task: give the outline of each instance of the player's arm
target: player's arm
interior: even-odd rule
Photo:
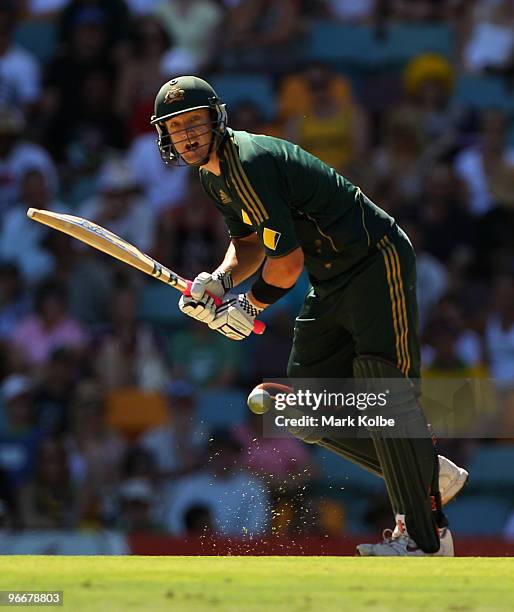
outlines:
[[[209,327],[234,340],[242,340],[253,332],[256,317],[268,306],[281,299],[295,284],[303,269],[304,258],[302,248],[298,246],[283,255],[275,257],[267,257],[264,265],[259,276],[247,293],[233,294],[227,295],[221,305],[217,307],[215,319],[208,323]]]
[[[262,264],[265,254],[258,236],[234,211],[218,202],[214,196],[202,183],[207,195],[213,199],[218,209],[223,215],[230,238],[230,243],[222,263],[212,272],[201,272],[194,279],[190,291],[190,297],[182,296],[179,302],[179,307],[182,312],[200,321],[208,324],[214,319],[216,312],[216,306],[210,294],[221,298],[236,285],[240,283],[257,271]]]
[[[209,327],[234,340],[242,340],[252,332],[255,319],[263,309],[281,299],[295,284],[303,269],[304,261],[303,252],[298,241],[289,209],[278,201],[274,211],[270,206],[269,216],[265,223],[260,224],[257,230],[258,238],[263,247],[265,262],[256,280],[246,294],[230,294],[225,297],[223,303],[217,308],[214,320],[208,323]]]
[[[304,261],[302,248],[298,247],[291,252],[279,257],[270,258],[266,256],[265,250],[257,234],[253,233],[248,236],[240,238],[232,238],[223,261],[213,274],[222,274],[230,271],[234,287],[238,285],[254,274],[266,259],[262,273],[262,278],[270,285],[281,288],[288,289],[294,286],[303,269]]]
[[[281,289],[288,290],[293,287],[301,274],[304,266],[304,257],[302,248],[298,247],[291,252],[281,257],[273,258],[267,258],[261,274],[261,278],[267,285]],[[250,301],[260,308],[265,308],[270,304],[262,301],[266,295],[258,295],[262,298],[257,300],[251,288],[248,295]]]
[[[254,274],[262,264],[265,258],[265,254],[264,249],[256,232],[241,238],[232,238],[223,261],[213,274],[231,271],[233,286],[236,286]]]

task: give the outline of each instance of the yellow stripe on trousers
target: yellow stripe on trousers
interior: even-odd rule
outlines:
[[[409,326],[408,325],[408,319],[406,307],[406,301],[402,277],[401,278],[400,259],[396,246],[390,243],[388,238],[386,236],[386,240],[389,244],[397,266],[398,276],[398,283],[401,300],[400,307],[403,319],[404,327],[403,335],[401,341],[401,345],[403,344],[406,361],[405,370],[405,375],[407,376],[410,369],[411,362],[409,350],[408,339]]]
[[[407,341],[408,331],[408,324],[405,298],[398,254],[394,245],[390,243],[389,238],[385,237],[379,241],[378,245],[383,255],[387,274],[387,278],[392,306],[393,324],[396,341],[396,347],[397,367],[403,374],[407,375],[410,368],[410,358]]]

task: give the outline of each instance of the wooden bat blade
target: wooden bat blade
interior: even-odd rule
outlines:
[[[86,219],[76,216],[33,208],[29,208],[27,212],[28,217],[38,222],[71,236],[80,241],[152,276],[182,291],[186,289],[188,285],[187,281],[156,261],[133,245],[110,231]]]
[[[153,259],[125,240],[101,226],[81,217],[39,209],[29,208],[26,215],[32,219],[68,235],[129,265],[177,289],[186,295],[190,295],[191,281],[183,278]],[[254,332],[261,335],[265,329],[265,324],[257,319],[254,323]],[[223,301],[218,296],[210,294],[217,306]]]

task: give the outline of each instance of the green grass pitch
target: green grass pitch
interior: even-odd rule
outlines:
[[[407,558],[286,557],[75,557],[8,556],[0,558],[0,590],[64,590],[64,609],[93,612],[104,610],[115,612],[129,610],[154,611],[160,610],[225,612],[229,611],[290,612],[357,610],[416,610],[433,611],[514,610],[514,559],[492,558]]]

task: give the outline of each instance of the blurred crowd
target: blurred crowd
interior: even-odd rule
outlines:
[[[497,81],[514,100],[514,4],[509,0],[113,0],[2,0],[0,8],[0,524],[14,529],[92,527],[111,527],[128,531],[162,531],[177,535],[212,532],[235,535],[277,532],[339,534],[346,530],[345,505],[321,481],[322,470],[311,449],[295,440],[262,439],[259,419],[251,415],[236,427],[218,426],[197,417],[199,394],[245,393],[264,377],[284,377],[294,320],[306,283],[267,313],[268,332],[259,339],[236,344],[177,314],[174,292],[126,267],[26,218],[29,206],[79,215],[104,225],[187,278],[217,266],[227,245],[226,227],[202,190],[194,171],[162,164],[149,121],[156,92],[163,82],[182,73],[207,77],[266,74],[274,88],[271,108],[251,90],[228,110],[230,127],[287,138],[301,145],[352,180],[407,231],[416,249],[423,366],[426,377],[495,378],[494,392],[505,430],[514,431],[514,107],[476,107],[455,101],[454,92],[459,75],[486,75]],[[429,52],[413,56],[404,66],[362,74],[305,57],[301,47],[308,33],[321,21],[365,27],[380,39],[391,24],[443,24],[452,29],[453,57]],[[379,493],[361,508],[363,524],[374,530],[389,514]],[[453,448],[464,461],[474,449],[459,443]],[[23,33],[34,44],[22,46]]]

